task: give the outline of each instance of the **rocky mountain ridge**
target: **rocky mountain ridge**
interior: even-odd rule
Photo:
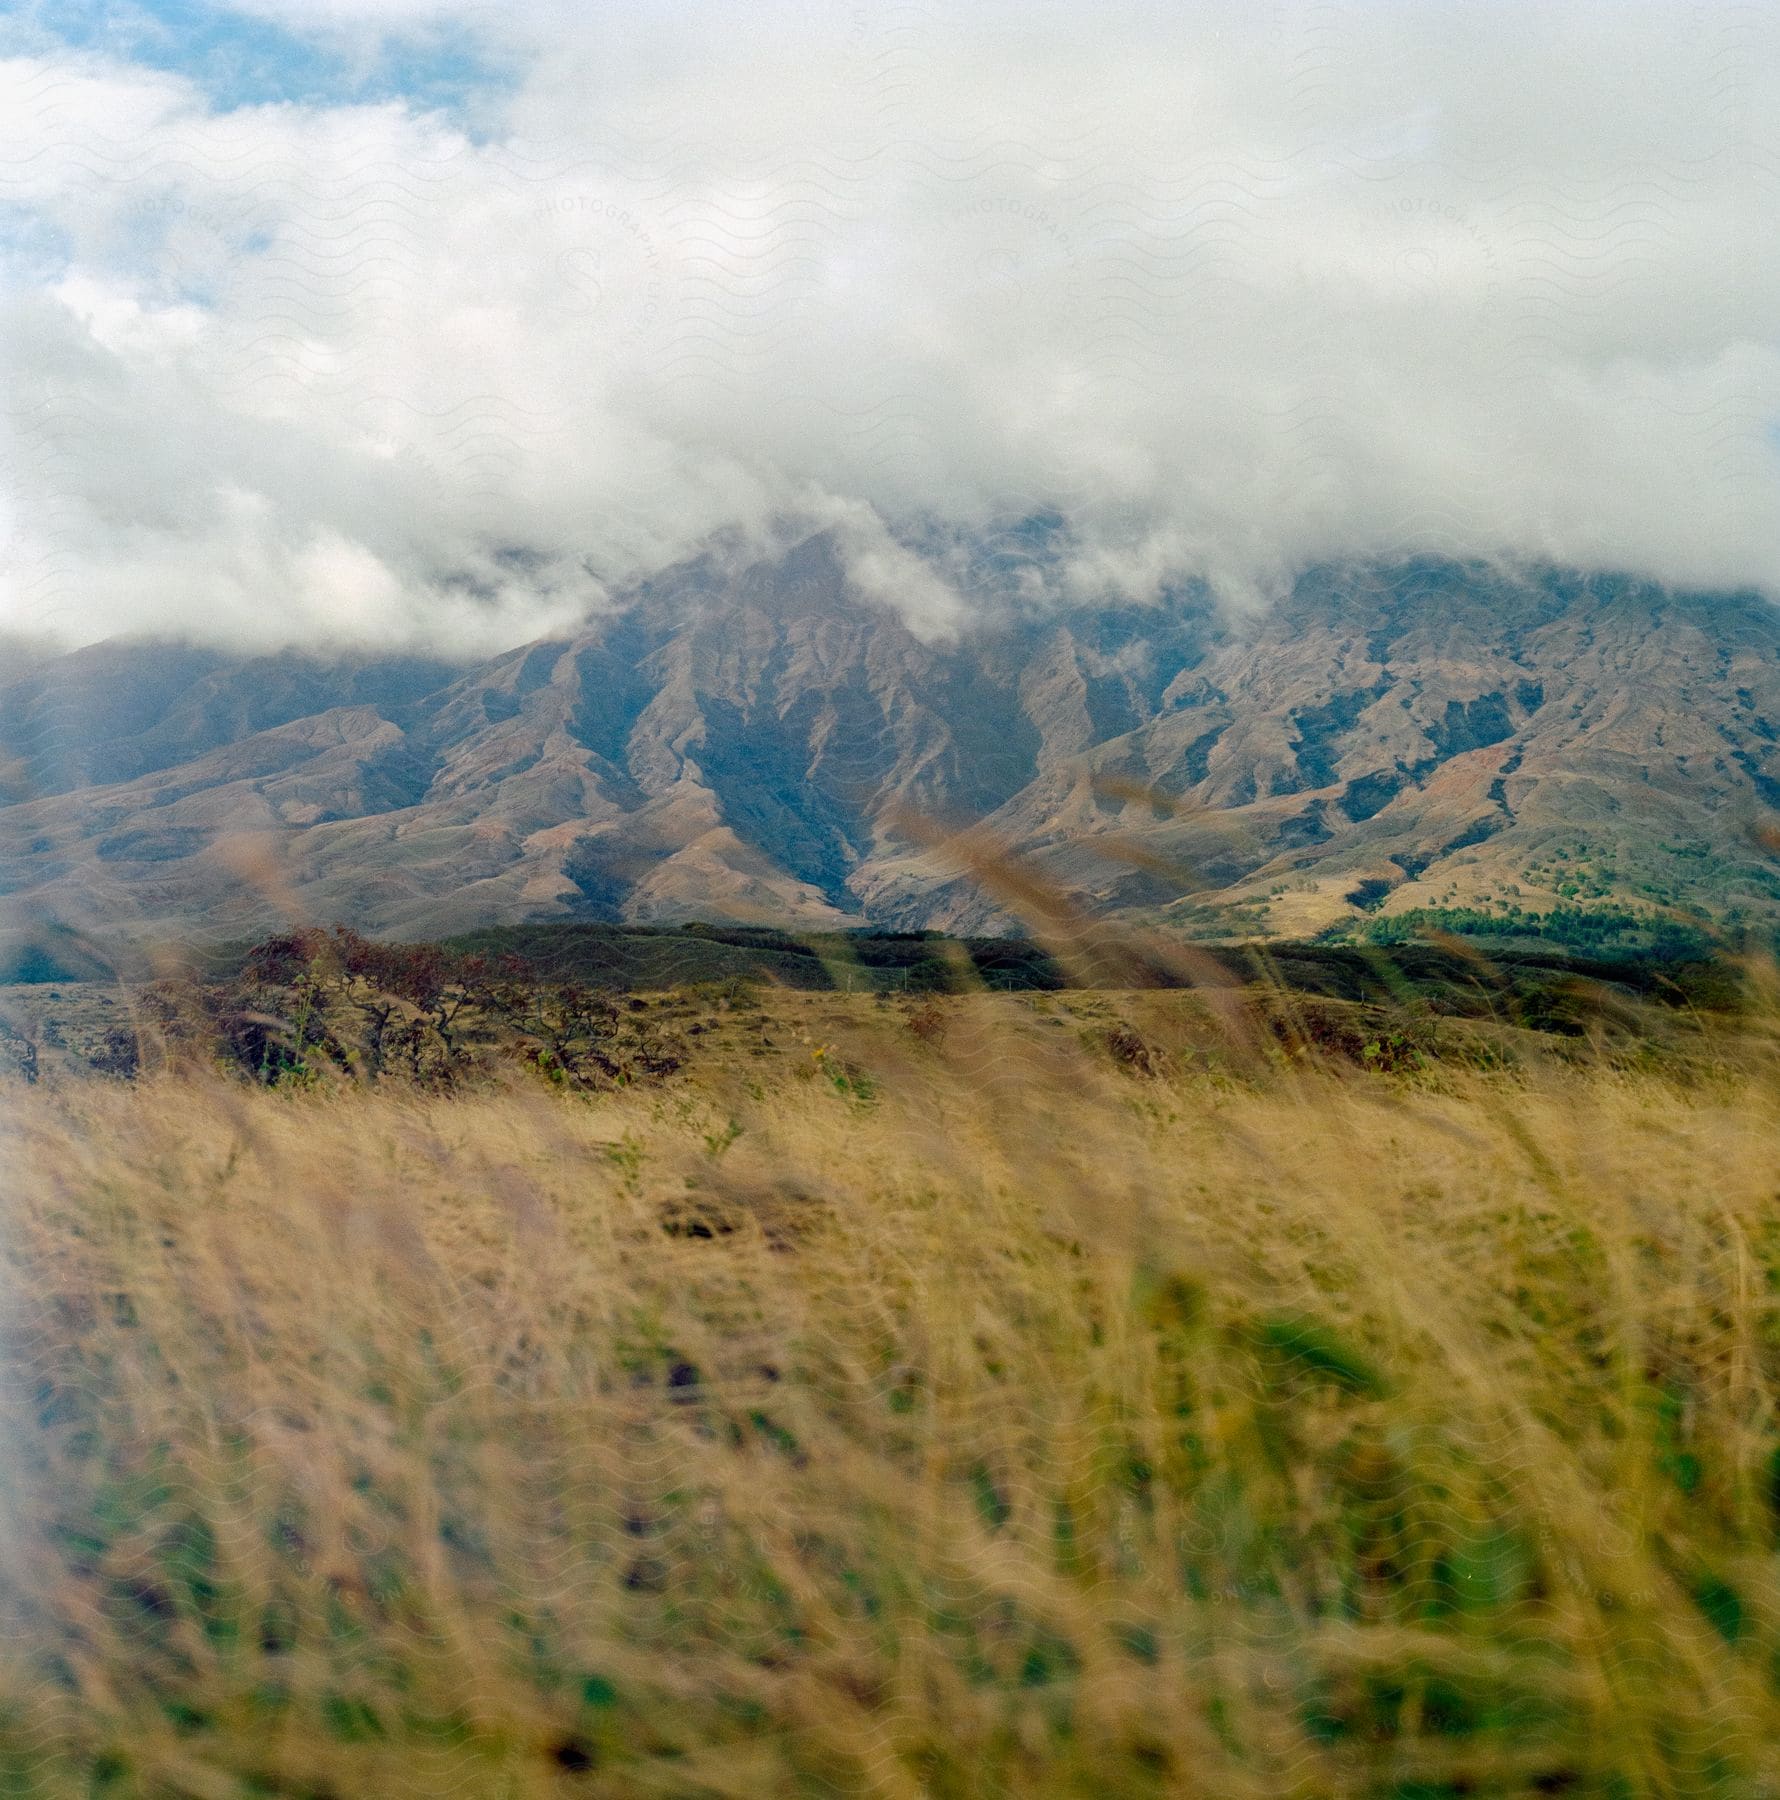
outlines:
[[[932,838],[971,820],[1083,900],[1196,932],[1307,935],[1347,920],[1423,906],[1621,904],[1734,918],[1780,915],[1780,878],[1751,829],[1780,801],[1780,610],[1754,594],[1678,595],[1616,576],[1504,572],[1444,562],[1311,571],[1268,613],[1234,621],[1191,593],[1157,605],[998,613],[953,642],[925,641],[850,585],[832,543],[821,537],[738,569],[701,559],[648,584],[570,639],[525,646],[466,669],[417,658],[240,657],[180,645],[106,644],[34,664],[0,690],[0,891],[15,929],[43,919],[134,936],[246,933],[285,919],[340,920],[386,935],[421,937],[529,918],[726,919],[996,931],[1014,921]]]

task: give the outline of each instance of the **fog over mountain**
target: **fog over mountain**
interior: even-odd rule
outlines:
[[[499,6],[428,0],[257,0],[232,6],[30,6],[0,27],[0,176],[7,364],[3,624],[73,645],[131,632],[242,650],[349,648],[466,661],[545,637],[567,642],[632,586],[721,541],[740,567],[820,529],[853,588],[937,647],[1009,598],[1060,611],[1206,590],[1226,616],[1277,604],[1306,570],[1437,556],[1515,569],[1611,570],[1686,591],[1780,590],[1780,235],[1775,234],[1780,12],[1698,3],[1021,5]],[[1020,520],[1066,519],[1066,554],[1022,560]]]

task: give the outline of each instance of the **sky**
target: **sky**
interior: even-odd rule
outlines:
[[[561,630],[700,546],[832,530],[857,581],[931,636],[959,630],[986,601],[962,561],[923,547],[1004,542],[1037,514],[1067,521],[1056,565],[1031,570],[1032,600],[1154,598],[1201,580],[1233,607],[1262,606],[1310,563],[1434,554],[1622,570],[1686,588],[1780,587],[1780,7],[1678,0],[1233,0],[1228,4],[626,0],[243,0],[24,0],[0,26],[0,628],[67,643],[158,633],[241,646],[403,647],[471,657]]]

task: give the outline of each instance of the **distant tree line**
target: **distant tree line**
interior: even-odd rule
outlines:
[[[1680,961],[1706,957],[1725,946],[1705,929],[1677,920],[1614,908],[1561,907],[1547,911],[1532,911],[1513,905],[1491,910],[1476,907],[1416,908],[1366,921],[1362,926],[1344,928],[1339,934],[1370,945],[1398,946],[1441,933],[1471,938],[1531,940],[1563,950],[1587,955],[1619,954]]]

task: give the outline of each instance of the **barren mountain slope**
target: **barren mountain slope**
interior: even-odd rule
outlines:
[[[1446,563],[1312,572],[1271,612],[1232,622],[1189,594],[1157,606],[993,616],[960,640],[928,642],[851,590],[829,543],[819,538],[738,571],[702,560],[648,586],[570,641],[533,644],[464,671],[413,660],[236,659],[172,646],[104,645],[36,666],[0,693],[7,799],[0,811],[0,878],[16,926],[43,917],[138,935],[242,932],[294,915],[414,936],[535,917],[739,917],[993,929],[1007,922],[993,900],[926,846],[916,822],[981,819],[1068,888],[1194,927],[1302,933],[1369,911],[1503,899],[1532,908],[1588,899],[1766,915],[1780,911],[1780,885],[1748,829],[1780,796],[1780,613],[1753,595],[1676,596],[1612,577],[1512,576]]]

